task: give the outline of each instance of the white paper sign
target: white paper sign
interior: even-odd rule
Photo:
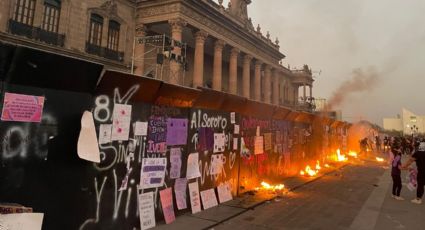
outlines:
[[[182,163],[181,156],[181,149],[179,148],[171,148],[170,151],[170,161],[171,165],[170,172],[170,177],[171,179],[175,179],[180,178],[181,167]]]
[[[222,154],[215,154],[211,156],[210,173],[210,175],[216,175],[221,173],[223,168],[224,163],[224,155]]]
[[[187,200],[186,196],[187,186],[187,179],[185,178],[179,178],[175,180],[174,189],[177,206],[178,210],[186,209],[187,207]]]
[[[120,141],[124,141],[128,140],[129,136],[130,127],[131,119],[131,114],[132,106],[130,105],[120,104],[116,104],[114,105],[113,116],[113,122],[111,140],[113,141],[117,140]]]
[[[112,124],[100,124],[99,129],[99,144],[106,144],[111,142],[111,136],[112,128]]]
[[[148,192],[146,193],[140,194],[138,195],[139,205],[139,214],[140,220],[141,230],[143,230],[155,227],[156,223],[155,221],[154,206],[154,192]]]
[[[191,153],[188,157],[187,167],[186,176],[187,179],[191,179],[200,177],[201,175],[199,168],[199,154],[197,153]]]
[[[201,191],[201,195],[202,203],[204,210],[211,208],[218,205],[218,204],[214,189],[208,189],[210,190]]]
[[[240,132],[240,126],[235,124],[234,127],[234,134],[239,134]]]
[[[192,212],[193,214],[197,213],[201,211],[201,203],[200,199],[198,182],[196,181],[197,182],[189,183],[189,190],[190,200]]]
[[[95,126],[92,113],[86,110],[83,114],[81,121],[81,128],[78,140],[77,147],[77,153],[80,158],[89,161],[100,163],[100,155],[97,137],[96,134]]]
[[[254,154],[263,154],[264,152],[264,140],[263,136],[256,136],[254,139]]]
[[[236,120],[235,122],[236,119],[235,118],[235,112],[231,112],[230,115],[231,124],[235,124]]]
[[[145,136],[147,135],[148,123],[149,122],[136,122],[135,124],[134,131],[134,135],[139,136]]]
[[[162,186],[164,182],[165,172],[166,168],[167,160],[166,158],[144,158],[142,162],[140,181],[140,185],[142,189],[153,188]]]
[[[224,152],[225,150],[225,134],[223,133],[215,133],[214,136],[214,153]]]
[[[231,188],[231,184],[228,182],[224,182],[226,183],[221,183],[217,188],[219,199],[220,203],[226,202],[232,200]]]
[[[233,138],[233,150],[238,150],[238,138]]]
[[[0,215],[0,229],[3,230],[41,230],[42,226],[43,218],[44,214],[42,213],[13,213],[15,214],[10,214]]]

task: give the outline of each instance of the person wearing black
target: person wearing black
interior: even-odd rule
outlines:
[[[381,152],[382,148],[381,150],[381,138],[379,136],[375,136],[375,140],[376,150],[377,152]]]
[[[421,142],[419,145],[417,150],[406,163],[402,168],[407,169],[415,160],[416,162],[418,172],[417,177],[417,194],[416,198],[412,200],[412,203],[419,204],[423,203],[422,202],[422,198],[424,194],[425,178],[425,142]]]
[[[400,196],[400,193],[402,188],[401,171],[401,151],[399,147],[395,146],[392,151],[394,155],[394,157],[392,161],[392,167],[391,174],[393,182],[392,197],[396,199],[397,200],[403,200],[405,199]]]

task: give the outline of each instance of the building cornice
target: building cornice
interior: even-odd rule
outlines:
[[[285,56],[274,47],[267,43],[261,38],[251,32],[233,19],[214,7],[212,4],[202,0],[164,0],[160,1],[153,1],[139,2],[137,14],[140,23],[156,23],[178,17],[182,18],[193,26],[207,31],[210,35],[220,39],[225,40],[228,45],[239,48],[242,52],[247,53],[261,59],[266,63],[273,64],[276,69],[279,65],[278,62]]]

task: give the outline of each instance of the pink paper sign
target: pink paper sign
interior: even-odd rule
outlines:
[[[43,96],[36,96],[19,94],[9,93],[5,93],[2,113],[1,120],[6,121],[34,122],[40,122],[42,117],[43,108],[45,99]]]
[[[166,188],[168,189],[161,190],[160,193],[160,198],[163,211],[164,217],[166,224],[168,224],[172,223],[175,219],[174,209],[173,205],[172,188]]]

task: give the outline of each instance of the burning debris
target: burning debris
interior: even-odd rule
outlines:
[[[255,190],[257,191],[262,190],[274,192],[278,192],[282,191],[285,187],[283,184],[271,185],[269,183],[262,181],[261,183],[261,187],[256,187]]]
[[[321,169],[320,163],[318,160],[316,163],[315,170],[313,170],[308,164],[305,169],[306,170],[301,170],[300,173],[300,175],[304,176],[308,176],[313,177],[317,175]]]
[[[352,157],[357,159],[358,157],[358,153],[353,151],[349,151],[348,156]]]
[[[384,162],[384,159],[380,157],[376,157],[376,161],[380,162]]]
[[[341,154],[341,153],[340,149],[337,149],[337,158],[336,158],[338,162],[346,162],[348,159],[345,155]]]

